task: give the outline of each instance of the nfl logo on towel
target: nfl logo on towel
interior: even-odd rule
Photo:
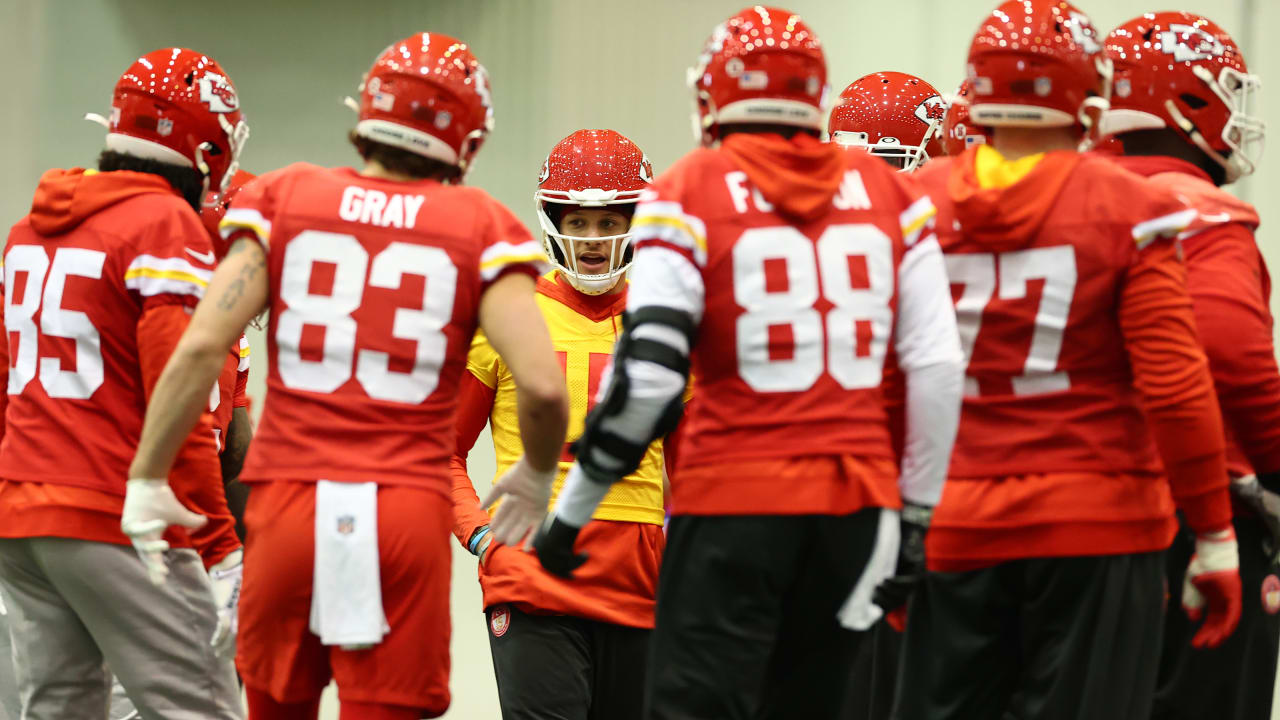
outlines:
[[[355,518],[353,515],[342,515],[337,518],[337,532],[344,535],[349,535],[354,532]]]

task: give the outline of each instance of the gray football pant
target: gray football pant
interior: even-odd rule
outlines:
[[[13,650],[9,632],[7,615],[0,611],[0,720],[19,720],[21,711],[13,661]],[[140,717],[120,682],[116,679],[111,686],[110,711],[109,720],[135,720]]]
[[[110,687],[104,663],[112,668],[145,720],[241,720],[243,712],[232,662],[217,659],[209,642],[217,619],[210,585],[197,553],[186,548],[166,552],[170,573],[164,586],[153,586],[132,547],[60,538],[0,539],[0,582],[5,588],[19,692],[27,720],[102,720],[107,714]]]

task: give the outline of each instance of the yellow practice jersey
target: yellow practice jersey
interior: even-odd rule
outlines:
[[[620,332],[626,294],[585,296],[552,273],[538,280],[536,300],[543,313],[555,351],[566,376],[569,396],[570,414],[567,443],[560,462],[560,471],[553,487],[552,504],[560,491],[572,460],[567,446],[581,435],[588,411],[595,406],[602,376]],[[495,391],[490,420],[499,476],[522,455],[516,408],[516,387],[512,375],[481,331],[477,331],[468,358],[467,369],[481,382]],[[660,525],[664,522],[663,483],[663,455],[661,441],[655,441],[649,448],[637,471],[614,485],[606,495],[593,517],[600,520],[650,523]]]

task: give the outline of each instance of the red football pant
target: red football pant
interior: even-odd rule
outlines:
[[[416,708],[419,716],[443,714],[449,704],[450,595],[452,502],[445,494],[412,487],[382,486],[378,493],[378,536],[382,601],[391,631],[378,645],[366,650],[346,651],[337,646],[324,646],[309,629],[314,557],[314,483],[285,481],[254,484],[246,511],[248,535],[240,610],[237,665],[246,686],[284,705],[310,702],[318,697],[331,678],[337,682],[341,702]]]

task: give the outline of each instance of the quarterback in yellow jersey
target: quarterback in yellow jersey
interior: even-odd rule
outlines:
[[[532,553],[492,542],[488,514],[481,506],[466,469],[466,456],[486,422],[490,422],[499,475],[520,457],[521,447],[515,412],[516,390],[513,378],[482,333],[476,333],[461,386],[453,485],[456,537],[481,560],[480,577],[501,706],[505,720],[556,718],[625,720],[640,717],[649,632],[653,627],[657,581],[665,541],[663,447],[652,444],[637,471],[612,487],[601,504],[577,544],[591,556],[570,581],[547,574]],[[630,219],[640,195],[653,180],[649,161],[633,143],[613,130],[579,130],[555,145],[541,171],[536,198],[546,253],[557,269],[538,280],[537,298],[567,380],[571,409],[569,440],[580,436],[588,410],[595,404],[602,375],[621,331],[626,299],[625,275],[631,259]],[[553,503],[573,459],[566,444],[553,494]]]

